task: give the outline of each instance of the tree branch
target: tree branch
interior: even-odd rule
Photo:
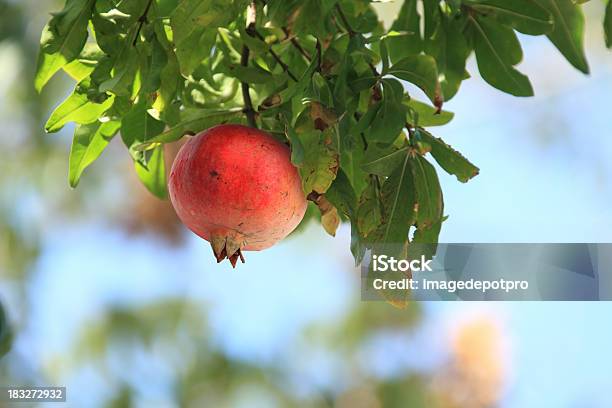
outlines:
[[[257,128],[256,117],[256,113],[253,107],[252,99],[250,95],[249,84],[245,82],[241,82],[241,87],[244,104],[245,105],[244,110],[249,126]],[[249,36],[253,36],[256,31],[255,29],[256,15],[256,5],[254,1],[250,3],[250,4],[247,10],[247,24],[246,31]],[[241,54],[241,65],[247,68],[249,60],[250,51],[247,45],[244,43]]]
[[[139,25],[137,29],[135,37],[133,41],[132,46],[136,46],[140,33],[144,25],[147,21],[147,15],[152,5],[153,1],[154,0],[149,0],[145,9],[142,15],[138,18]]]

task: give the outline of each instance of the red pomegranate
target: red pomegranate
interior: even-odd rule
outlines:
[[[270,247],[293,231],[303,218],[307,206],[297,169],[291,164],[289,148],[263,131],[240,125],[221,125],[206,130],[186,142],[179,152],[172,166],[169,182],[169,191],[172,204],[183,223],[195,233],[211,243],[218,263],[227,257],[234,267],[239,257],[244,264],[243,250],[259,251]]]

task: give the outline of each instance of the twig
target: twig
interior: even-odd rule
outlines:
[[[405,125],[404,125],[408,133],[408,140],[411,146],[413,146],[415,142],[414,137],[414,132],[410,123],[406,122]]]
[[[305,59],[310,61],[311,57],[309,53],[301,46],[295,37],[291,35],[290,31],[285,27],[281,27],[286,36],[286,39],[290,39],[289,40],[294,47],[299,51],[301,55],[305,57]]]
[[[356,36],[356,32],[352,28],[349,22],[340,5],[337,2],[335,8],[346,30],[350,37]],[[377,69],[372,63],[368,62],[368,64],[374,76],[379,77],[380,75]],[[381,83],[377,82],[374,88],[376,94],[379,95],[381,94],[380,84]],[[364,150],[367,150],[368,145],[363,134],[361,136],[364,143]],[[358,122],[359,120],[359,114],[356,112],[354,116]]]
[[[318,72],[321,73],[322,67],[322,50],[320,41],[317,37],[316,42],[316,46],[318,62],[317,69]]]
[[[298,82],[298,78],[291,72],[287,64],[285,64],[275,51],[274,52],[270,46],[269,51],[270,54],[283,69],[289,76],[292,79],[296,82]],[[254,34],[261,40],[265,42],[264,38],[260,33],[255,30],[253,30]]]
[[[132,46],[136,46],[140,33],[145,23],[147,23],[147,15],[152,5],[153,1],[154,0],[149,0],[145,9],[142,15],[138,18],[139,25],[137,29],[135,37],[133,41]]]
[[[382,197],[382,191],[380,177],[377,175],[370,175],[374,183],[375,192],[378,199],[381,213],[381,215],[384,219],[385,215],[383,202]],[[350,37],[352,37],[356,35],[346,17],[338,2],[335,7],[338,14],[344,25],[346,30]],[[377,69],[372,63],[368,62],[371,71],[374,76],[379,77],[380,75]],[[361,136],[364,143],[364,150],[367,150],[368,145],[364,134],[361,132]],[[380,84],[378,81],[375,86],[375,90],[380,93]],[[359,120],[359,116],[357,112],[354,115],[357,120]]]
[[[349,23],[347,18],[339,4],[337,2],[335,8],[347,31],[350,37],[352,37],[357,34],[352,28]],[[436,113],[437,115],[441,112],[443,104],[443,99],[437,91],[434,102],[434,106],[437,108]],[[367,62],[374,76],[378,77],[380,74],[374,65],[370,62]],[[380,84],[377,83],[376,87],[380,88]]]
[[[356,33],[352,28],[349,22],[340,5],[338,3],[334,6],[344,26],[350,37],[354,37]]]
[[[312,61],[311,57],[306,53],[299,43],[295,38],[291,38],[293,45],[299,50],[309,63]],[[344,16],[343,20],[347,22],[345,24],[350,35],[354,35],[355,33],[350,26],[339,5],[337,3],[336,8],[341,17]],[[322,61],[321,50],[321,46],[319,41],[317,37],[317,50],[319,61],[319,72]],[[360,132],[360,136],[364,145],[364,152],[368,147],[368,143],[363,132]],[[361,116],[358,112],[354,112],[353,116],[358,123],[361,117]],[[282,27],[283,32],[284,31],[288,39],[290,34],[287,28]],[[379,75],[374,66],[370,64],[371,67],[374,71],[374,75],[377,76]]]
[[[244,104],[245,106],[244,110],[249,126],[257,128],[256,117],[256,113],[253,107],[253,103],[250,95],[249,84],[245,82],[241,82],[241,87]],[[247,10],[247,24],[246,31],[248,35],[253,36],[255,32],[256,12],[256,5],[254,1],[250,3],[250,4]],[[247,45],[244,43],[241,54],[241,65],[247,68],[249,60],[250,51]]]
[[[345,29],[349,35],[350,37],[354,37],[357,33],[353,30],[350,24],[339,3],[337,3],[335,7],[336,10],[343,24]],[[370,62],[368,62],[369,67],[372,72],[373,75],[377,77],[381,75],[379,73],[378,71],[374,65]]]
[[[368,143],[364,133],[362,132],[360,132],[360,137],[363,143],[364,147],[363,151],[367,150],[368,146]],[[361,115],[359,112],[354,112],[353,116],[357,122],[359,122],[362,116]]]

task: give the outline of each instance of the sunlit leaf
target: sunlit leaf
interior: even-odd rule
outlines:
[[[144,162],[145,158],[143,153],[137,149],[137,146],[150,141],[164,130],[164,123],[151,116],[145,103],[141,102],[133,107],[122,119],[121,128],[121,136],[124,143],[128,148],[133,158],[137,161]]]
[[[42,31],[40,50],[34,83],[36,88],[39,92],[53,75],[64,66],[78,57],[85,44],[88,35],[87,30],[87,25],[91,12],[95,0],[68,0],[63,10],[52,17],[52,18]]]
[[[175,141],[187,134],[195,135],[201,131],[213,126],[225,123],[241,123],[243,118],[242,109],[220,110],[191,109],[189,110],[184,110],[181,114],[180,122],[176,125],[169,128],[135,146],[135,149],[142,150],[159,143],[170,143]]]
[[[80,83],[72,94],[54,110],[50,117],[45,125],[45,130],[51,133],[59,131],[67,122],[75,122],[79,124],[86,124],[91,123],[99,119],[111,106],[114,100],[114,96],[107,97],[102,103],[95,103],[90,101],[87,94],[87,83]]]
[[[96,122],[86,125],[77,126],[74,136],[70,153],[69,164],[69,183],[72,188],[76,187],[83,171],[99,157],[118,130],[121,122],[113,121],[103,123]]]
[[[225,25],[230,19],[236,15],[232,4],[210,0],[182,0],[175,9],[170,19],[177,51],[177,55],[180,63],[181,71],[184,75],[189,75],[205,57],[209,54],[216,35],[214,28]]]
[[[164,146],[158,146],[158,147],[146,153],[151,156],[147,158],[146,163],[135,161],[135,166],[138,177],[149,191],[160,199],[165,199],[167,196],[167,186],[163,147]]]

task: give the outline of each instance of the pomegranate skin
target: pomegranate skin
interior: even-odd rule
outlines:
[[[226,257],[234,264],[243,250],[256,251],[266,249],[282,239],[295,229],[304,216],[307,206],[297,169],[291,164],[289,148],[262,131],[241,125],[220,125],[209,129],[188,140],[181,148],[172,166],[169,181],[169,190],[171,201],[181,221],[195,233],[211,243],[216,257],[219,262]]]

